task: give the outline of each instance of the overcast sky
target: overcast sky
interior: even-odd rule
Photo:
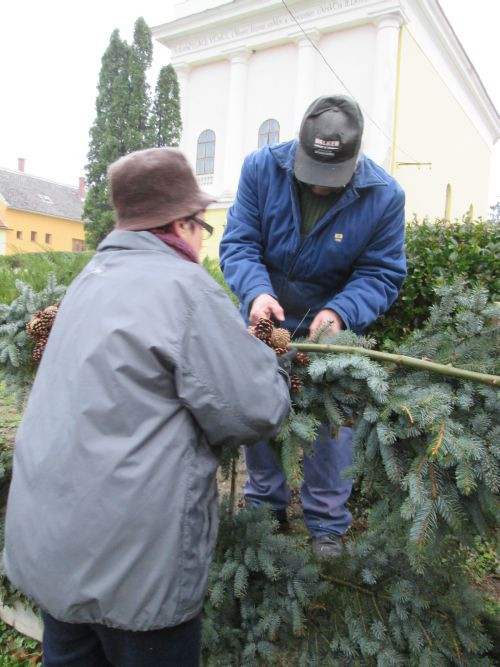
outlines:
[[[0,87],[2,99],[0,106],[0,166],[16,170],[18,157],[26,157],[26,171],[37,176],[77,185],[79,176],[84,174],[88,144],[88,132],[94,118],[94,108],[100,63],[113,29],[118,28],[122,37],[131,41],[134,21],[142,15],[150,26],[170,20],[173,0],[91,0],[76,2],[68,0],[0,0]],[[497,44],[500,21],[500,0],[439,0],[495,104],[500,110],[500,81]],[[491,204],[500,193],[500,141],[495,148],[495,166],[491,187]],[[168,50],[156,44],[152,73],[152,84],[160,67],[168,62]]]

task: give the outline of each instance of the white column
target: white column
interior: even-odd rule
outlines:
[[[187,116],[187,110],[189,87],[189,76],[190,66],[185,63],[175,65],[175,69],[179,85],[180,108],[182,124],[182,130],[179,148],[186,154],[187,150],[188,123]],[[190,160],[193,161],[196,156]]]
[[[372,97],[372,104],[370,115],[376,125],[365,117],[367,131],[366,153],[389,172],[391,168],[392,144],[393,140],[396,97],[399,33],[403,19],[401,15],[393,14],[379,17],[376,22],[377,29]]]
[[[297,50],[296,81],[294,108],[294,130],[298,134],[303,116],[307,108],[316,97],[315,93],[317,58],[317,52],[314,46],[318,43],[320,36],[319,30],[312,30],[307,32],[309,39],[302,33],[296,38]]]
[[[227,118],[225,138],[225,154],[223,184],[223,196],[231,198],[235,195],[242,162],[244,157],[243,152],[243,138],[245,130],[245,112],[247,104],[247,82],[248,60],[251,52],[246,48],[229,54],[230,64]],[[217,156],[216,158],[216,170],[217,168]]]

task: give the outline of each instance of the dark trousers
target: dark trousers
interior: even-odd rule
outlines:
[[[199,667],[201,644],[201,615],[185,623],[174,627],[142,632],[136,632],[110,628],[97,624],[72,624],[58,621],[45,612],[41,612],[44,625],[43,642],[43,667]]]
[[[344,478],[343,471],[352,464],[352,428],[340,427],[335,439],[331,434],[331,427],[322,424],[318,431],[314,456],[304,455],[304,479],[301,489],[301,497],[305,523],[312,537],[317,538],[327,534],[344,535],[351,522],[351,514],[345,504],[349,498],[352,487],[352,480]],[[248,477],[244,491],[245,497],[253,507],[266,502],[275,510],[286,509],[291,497],[283,470],[265,441],[245,448],[245,454]]]

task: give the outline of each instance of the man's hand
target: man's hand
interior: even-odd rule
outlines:
[[[318,329],[325,329],[324,333],[332,334],[337,333],[345,328],[343,321],[335,311],[331,309],[325,309],[318,312],[311,324],[310,329],[310,335],[312,336],[316,333]]]
[[[252,303],[249,315],[250,324],[256,324],[260,318],[272,319],[273,318],[279,321],[283,321],[285,318],[283,309],[275,298],[267,294],[262,294],[257,296]]]

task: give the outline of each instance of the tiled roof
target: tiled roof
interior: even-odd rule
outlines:
[[[0,199],[4,200],[8,207],[73,220],[81,221],[83,205],[80,199],[78,187],[65,185],[26,174],[22,172],[0,168]]]

